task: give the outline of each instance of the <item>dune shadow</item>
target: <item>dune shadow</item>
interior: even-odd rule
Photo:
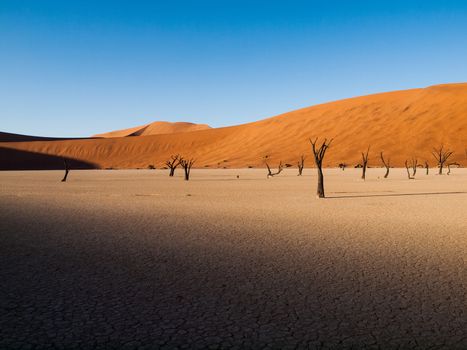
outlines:
[[[2,132],[0,132],[0,142],[19,142],[42,141],[49,141],[72,140],[79,140],[88,139],[85,137],[68,138],[58,137],[48,137],[34,136],[18,134]]]
[[[72,158],[27,151],[3,147],[0,147],[0,170],[61,170],[65,167],[63,161],[66,160],[70,169],[96,169],[100,167],[92,163]]]
[[[356,195],[352,195],[328,196],[325,198],[330,199],[335,199],[356,198],[361,198],[384,197],[395,197],[414,196],[418,196],[441,195],[463,194],[467,194],[467,192],[463,191],[452,191],[450,192],[434,192],[412,193],[407,193],[385,194],[378,194]]]

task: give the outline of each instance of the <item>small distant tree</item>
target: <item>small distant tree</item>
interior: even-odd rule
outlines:
[[[416,173],[418,164],[418,160],[416,158],[412,158],[411,166],[412,168],[413,174],[411,175],[415,178]]]
[[[191,168],[195,162],[196,161],[192,158],[193,159],[183,159],[181,156],[180,159],[180,165],[184,168],[185,180],[188,181],[190,177]]]
[[[303,168],[304,170],[305,159],[306,157],[302,154],[299,161],[298,162],[298,175],[296,176],[302,176]]]
[[[343,172],[347,166],[347,164],[345,163],[341,163],[337,166],[342,169]]]
[[[69,171],[68,163],[66,159],[63,159],[63,160],[65,171],[64,177],[62,178],[61,182],[66,182],[67,180],[67,178]]]
[[[432,152],[433,157],[435,158],[438,164],[439,170],[439,175],[442,175],[443,168],[446,161],[450,158],[453,153],[453,151],[446,150],[444,149],[444,145],[441,145],[438,149],[434,148]]]
[[[427,175],[429,175],[429,165],[428,161],[425,161],[426,176]]]
[[[183,158],[179,155],[172,155],[170,159],[165,162],[165,163],[170,170],[169,175],[169,176],[173,177],[176,169],[181,163],[182,159]]]
[[[405,166],[407,171],[408,179],[413,179],[415,178],[411,176],[409,168],[408,160],[405,161]]]
[[[318,174],[317,197],[320,198],[325,198],[324,183],[324,178],[322,168],[322,164],[325,154],[327,150],[331,144],[333,139],[328,140],[325,138],[321,146],[317,145],[318,137],[314,141],[310,139],[310,141]]]
[[[390,158],[388,157],[386,162],[383,155],[383,152],[380,152],[380,157],[383,164],[386,169],[386,174],[385,172],[384,178],[387,178],[389,174],[390,170]]]
[[[275,172],[272,172],[271,168],[270,167],[267,162],[266,160],[265,162],[266,166],[268,171],[267,178],[270,178],[277,175],[281,173],[283,169],[282,161],[280,161],[278,168],[279,169]]]
[[[368,157],[369,153],[370,147],[369,145],[366,154],[362,152],[362,162],[363,160],[362,169],[362,177],[361,177],[364,181],[366,178],[366,172],[369,156]]]
[[[458,166],[459,168],[460,164],[456,162],[453,163],[449,163],[448,166],[448,170],[447,175],[450,175],[451,171],[451,166]]]

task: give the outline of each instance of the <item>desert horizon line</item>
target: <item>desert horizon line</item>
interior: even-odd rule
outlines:
[[[217,126],[213,126],[208,123],[202,121],[198,122],[191,120],[173,120],[163,117],[159,118],[155,117],[147,122],[136,126],[128,125],[122,129],[118,129],[111,131],[98,132],[91,135],[71,136],[70,137],[61,135],[49,136],[26,133],[20,131],[0,130],[0,132],[8,134],[14,134],[24,136],[30,136],[54,139],[81,139],[99,137],[99,135],[109,134],[118,131],[122,131],[127,129],[142,128],[154,123],[160,123],[177,124],[182,123],[207,126],[211,129],[220,129],[246,125],[277,117],[293,112],[297,112],[305,109],[317,107],[324,105],[342,102],[354,99],[362,98],[384,94],[389,94],[407,91],[420,90],[438,87],[461,85],[467,84],[467,82],[460,81],[456,82],[447,82],[432,84],[421,87],[415,87],[404,89],[389,90],[374,92],[368,94],[358,95],[354,95],[338,99],[334,99],[306,106],[295,108],[291,108],[273,115],[241,123]]]

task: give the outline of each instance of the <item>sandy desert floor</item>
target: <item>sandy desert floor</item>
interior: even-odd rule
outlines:
[[[273,179],[266,179],[264,169],[222,170],[194,170],[190,182],[183,181],[180,170],[174,179],[161,170],[107,171],[71,171],[68,183],[61,183],[62,171],[0,172],[0,348],[23,349],[50,348],[144,349],[165,348],[298,348],[467,349],[467,169],[455,169],[450,176],[427,175],[420,169],[416,180],[407,180],[404,169],[393,169],[389,179],[381,179],[384,169],[369,169],[367,182],[360,181],[357,169],[326,169],[327,200],[315,199],[316,176],[313,169],[306,169],[303,177],[296,177],[296,169],[289,169]]]

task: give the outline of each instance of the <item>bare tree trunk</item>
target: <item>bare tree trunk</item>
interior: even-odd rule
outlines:
[[[326,151],[330,146],[332,139],[328,142],[325,138],[322,144],[318,149],[316,144],[318,139],[316,137],[315,141],[310,140],[312,147],[312,151],[313,153],[318,174],[317,195],[318,198],[325,198],[324,183],[324,178],[322,170],[322,164]]]
[[[429,175],[429,165],[427,161],[425,161],[426,176],[427,175]]]
[[[408,179],[415,179],[411,176],[410,172],[409,167],[407,159],[405,162],[406,172],[407,170]]]
[[[63,161],[65,169],[65,173],[63,179],[62,178],[61,182],[66,182],[69,171],[68,164],[66,159],[63,160]]]
[[[418,164],[418,160],[416,158],[412,158],[412,166],[413,172],[412,176],[415,178],[416,173]]]
[[[389,174],[390,168],[390,158],[387,159],[387,163],[385,160],[383,154],[383,152],[380,152],[380,157],[386,169],[386,174],[385,172],[384,178],[387,178]]]
[[[303,155],[301,155],[301,157],[299,161],[298,162],[298,175],[296,176],[302,176],[302,173],[304,168],[305,156]]]
[[[184,168],[185,180],[188,181],[189,181],[191,169],[195,161],[196,160],[192,159],[186,160],[181,157],[180,158],[180,165]]]
[[[322,169],[321,167],[317,167],[318,178],[317,191],[317,197],[320,198],[325,198],[324,185],[324,178],[323,174]]]
[[[369,145],[366,154],[365,154],[362,152],[363,165],[362,170],[362,177],[361,177],[364,181],[366,178],[366,172],[368,161],[368,156],[370,147]]]
[[[270,167],[266,161],[265,162],[265,163],[267,167],[268,171],[267,178],[270,178],[281,173],[283,169],[282,161],[280,161],[277,172],[273,173]]]

